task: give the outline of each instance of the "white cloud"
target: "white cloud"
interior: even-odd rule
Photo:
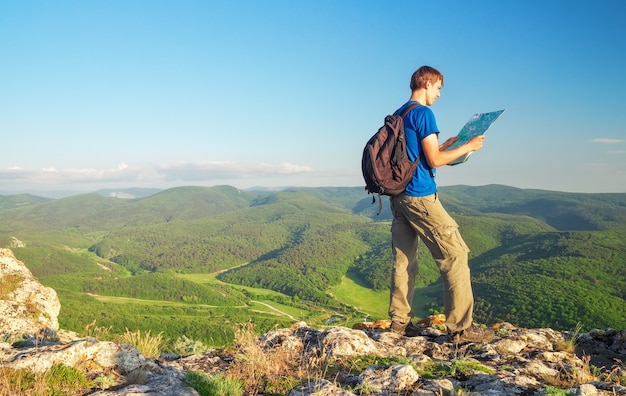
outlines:
[[[292,175],[310,174],[314,172],[313,167],[288,163],[271,164],[267,163],[254,164],[231,161],[202,161],[179,161],[148,166],[130,166],[124,162],[112,168],[103,169],[87,168],[72,168],[58,169],[54,167],[48,167],[38,170],[26,169],[16,166],[0,170],[0,184],[18,186],[30,186],[62,188],[68,186],[116,184],[117,185],[148,185],[171,184],[175,182],[203,182],[207,183],[245,179],[249,180],[274,178]]]
[[[8,182],[20,184],[41,185],[58,185],[70,183],[86,183],[104,181],[118,181],[136,176],[137,172],[127,171],[128,165],[122,164],[117,167],[112,169],[77,168],[59,169],[55,167],[48,167],[37,170],[27,169],[19,167],[11,167],[4,170],[0,170],[0,182],[4,183]]]
[[[179,161],[177,162],[163,164],[157,167],[157,171],[167,180],[182,180],[189,181],[212,180],[219,180],[237,178],[262,178],[288,174],[306,173],[314,171],[312,167],[298,165],[287,163],[282,163],[277,165],[264,163],[258,164],[243,163],[232,161]]]
[[[608,138],[597,138],[590,140],[594,143],[603,144],[619,144],[624,142],[624,139]]]

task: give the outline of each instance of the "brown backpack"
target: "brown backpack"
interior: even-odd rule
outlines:
[[[419,103],[411,103],[400,113],[385,116],[384,124],[369,140],[364,148],[362,160],[362,172],[366,184],[365,188],[369,194],[395,196],[401,194],[410,181],[419,162],[419,158],[413,162],[408,159],[403,119],[411,110],[420,105]],[[379,196],[379,214],[382,208]],[[374,195],[372,203],[376,201]]]

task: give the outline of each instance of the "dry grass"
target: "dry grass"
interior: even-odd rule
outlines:
[[[85,333],[87,337],[91,337],[101,341],[112,341],[116,337],[111,333],[112,326],[106,327],[100,326],[96,326],[96,318],[93,321],[85,326]]]
[[[125,333],[117,337],[115,341],[119,344],[130,344],[146,358],[158,358],[160,355],[163,342],[162,332],[156,335],[151,335],[150,331],[145,332],[142,334],[140,330],[132,332],[127,329]]]
[[[62,365],[57,365],[43,373],[35,373],[26,369],[15,370],[10,368],[0,368],[0,396],[13,396],[18,395],[31,396],[49,396],[58,395],[75,396],[82,395],[92,388],[93,384],[86,379],[85,373],[70,367]]]
[[[575,353],[576,342],[577,342],[581,332],[582,328],[582,324],[578,323],[574,329],[569,339],[560,340],[555,343],[554,348],[557,351],[559,351],[571,353]]]
[[[302,358],[301,351],[290,348],[284,348],[262,349],[257,342],[258,337],[254,331],[253,323],[248,323],[240,326],[235,332],[236,351],[233,362],[226,372],[226,377],[235,380],[245,383],[245,392],[250,395],[267,394],[286,394],[305,379],[322,378],[328,362],[323,358],[316,357]]]
[[[623,386],[626,386],[626,364],[622,360],[615,358],[617,359],[613,359],[617,362],[610,371],[603,376],[604,380],[610,382]]]
[[[19,274],[8,274],[0,277],[0,299],[6,299],[8,294],[16,290],[19,285],[23,282],[23,277]]]

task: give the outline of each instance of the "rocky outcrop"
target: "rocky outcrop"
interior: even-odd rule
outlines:
[[[498,331],[498,336],[490,344],[475,344],[455,345],[447,342],[445,335],[435,329],[425,328],[422,335],[407,337],[379,330],[358,330],[341,327],[332,327],[321,330],[309,327],[300,321],[290,328],[273,330],[261,336],[254,345],[269,355],[286,349],[300,364],[308,365],[313,360],[324,363],[368,356],[377,356],[391,363],[369,365],[359,372],[352,369],[334,373],[330,377],[306,375],[288,394],[292,396],[311,395],[359,395],[366,391],[368,395],[395,395],[428,396],[461,394],[474,396],[487,395],[536,395],[547,385],[558,384],[568,389],[571,395],[626,395],[626,387],[594,375],[587,354],[580,357],[573,352],[558,350],[557,346],[573,335],[547,329],[526,329],[506,326]],[[213,374],[226,371],[240,359],[246,359],[245,350],[235,351],[228,356],[220,355],[214,350],[202,354],[185,357],[171,356],[158,359],[146,359],[132,347],[89,339],[79,339],[64,343],[54,343],[47,346],[14,348],[7,344],[0,344],[0,366],[15,368],[27,367],[39,372],[58,362],[85,369],[92,375],[116,372],[117,383],[109,388],[96,391],[91,395],[106,396],[154,395],[197,395],[197,392],[183,383],[184,372],[191,371]],[[610,354],[623,354],[626,343],[626,332],[607,329],[578,335],[590,346],[595,338],[597,352],[604,345],[611,345]],[[430,366],[447,368],[440,378],[434,378],[418,369]],[[623,364],[615,360],[614,378],[625,378],[626,374]],[[124,376],[136,378],[130,384]],[[324,370],[311,370],[320,374]],[[460,389],[467,393],[456,393]]]
[[[198,394],[193,389],[183,384],[184,373],[176,368],[161,364],[158,360],[145,358],[131,345],[119,345],[112,342],[101,342],[92,338],[74,340],[67,342],[52,342],[40,339],[38,346],[33,339],[31,345],[26,342],[21,342],[18,348],[6,343],[0,343],[0,366],[16,370],[23,369],[28,369],[36,373],[42,373],[54,366],[60,364],[77,368],[87,373],[89,378],[94,379],[110,378],[110,383],[105,387],[109,389],[95,390],[88,394],[101,396],[110,395],[171,395],[190,396]]]
[[[92,338],[73,340],[65,343],[40,340],[37,345],[34,339],[30,344],[26,342],[20,343],[17,349],[6,343],[0,343],[0,361],[2,365],[17,369],[28,369],[36,373],[41,373],[50,369],[53,365],[62,364],[73,367],[82,367],[87,368],[91,371],[97,371],[104,372],[109,369],[117,369],[124,374],[139,368],[146,362],[145,358],[130,345],[118,345],[112,342],[101,342]]]
[[[59,329],[58,318],[60,303],[56,293],[53,289],[41,285],[34,277],[30,271],[23,263],[16,259],[11,250],[0,248],[0,335],[28,335],[35,335],[41,332],[53,332]]]
[[[213,350],[191,356],[162,355],[159,359],[146,359],[133,346],[99,341],[92,338],[79,338],[75,334],[57,330],[58,300],[54,292],[39,285],[26,268],[4,248],[0,253],[3,282],[3,315],[0,319],[0,334],[19,334],[23,340],[12,344],[0,342],[0,368],[27,369],[39,374],[60,363],[85,371],[93,379],[110,378],[110,383],[93,390],[88,394],[102,396],[159,395],[193,396],[199,393],[184,383],[185,373],[192,371],[211,375],[227,373],[251,363],[250,375],[260,377],[267,370],[282,363],[295,370],[293,377],[297,383],[281,392],[290,396],[317,395],[393,395],[428,396],[451,395],[541,395],[548,386],[567,389],[568,395],[626,395],[626,330],[595,330],[580,334],[544,329],[524,329],[503,322],[497,326],[495,338],[489,343],[470,343],[458,345],[451,343],[435,323],[425,322],[415,337],[401,336],[376,326],[360,326],[356,329],[337,326],[317,329],[299,321],[289,328],[273,330],[225,352]],[[285,373],[277,372],[277,377],[285,378]],[[372,361],[360,367],[357,362]],[[31,304],[31,309],[19,308]]]
[[[604,382],[592,373],[593,357],[588,355],[578,356],[574,351],[560,350],[568,345],[574,345],[578,337],[600,349],[610,345],[609,355],[621,354],[623,360],[626,346],[626,331],[596,330],[586,334],[569,334],[547,329],[524,329],[505,324],[500,325],[496,337],[490,344],[474,344],[456,345],[448,342],[445,334],[433,328],[424,327],[421,335],[408,337],[377,330],[356,330],[339,327],[317,330],[298,322],[293,328],[272,331],[262,336],[259,341],[262,348],[269,351],[278,348],[298,348],[303,356],[324,356],[335,359],[350,356],[408,357],[408,363],[369,366],[363,372],[336,376],[335,384],[323,379],[310,381],[294,390],[291,395],[334,394],[351,394],[337,389],[360,388],[377,395],[400,394],[423,395],[456,394],[454,389],[465,389],[473,395],[532,395],[547,384],[571,387],[572,394],[599,395],[626,395],[626,387],[610,382]],[[430,364],[449,368],[451,373],[444,378],[432,379],[419,374],[415,367],[426,367]],[[618,358],[610,369],[626,378],[626,366]],[[455,365],[464,366],[463,370],[453,371]]]

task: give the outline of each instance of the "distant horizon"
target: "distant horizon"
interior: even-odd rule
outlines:
[[[59,199],[78,195],[107,192],[116,193],[127,193],[132,190],[145,191],[153,191],[156,193],[172,189],[186,187],[198,187],[209,188],[223,186],[228,186],[243,191],[259,191],[276,192],[293,188],[364,188],[364,198],[367,196],[364,186],[356,185],[351,186],[347,185],[343,186],[337,185],[306,186],[302,185],[266,186],[261,185],[242,188],[233,184],[223,183],[221,184],[206,185],[196,184],[183,184],[164,187],[106,187],[82,190],[76,189],[32,189],[10,190],[0,189],[0,195],[5,196],[26,194],[44,198],[55,199]],[[439,188],[462,186],[475,187],[500,186],[523,190],[529,190],[555,192],[577,194],[626,194],[626,191],[591,192],[579,191],[566,191],[554,189],[523,187],[498,183],[491,183],[478,185],[458,183],[459,184],[438,185]]]

